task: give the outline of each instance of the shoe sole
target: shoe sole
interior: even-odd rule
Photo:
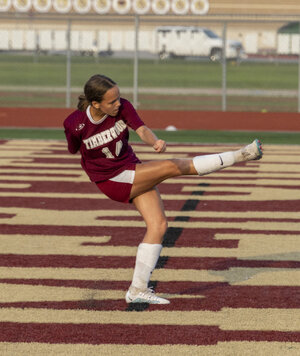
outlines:
[[[158,301],[150,301],[145,299],[139,298],[138,298],[134,300],[129,302],[127,301],[128,304],[133,304],[140,303],[141,305],[141,303],[145,304],[144,303],[150,304],[154,304],[158,305],[156,304],[163,305],[170,304],[169,302],[167,303],[162,303]]]
[[[125,297],[126,303],[130,304],[134,304],[139,303],[139,304],[143,303],[152,304],[170,304],[170,302],[166,299],[160,298],[162,299],[162,302],[161,302],[158,300],[149,300],[142,298],[140,298],[132,299],[128,296]],[[164,299],[165,301],[164,303],[163,301]]]

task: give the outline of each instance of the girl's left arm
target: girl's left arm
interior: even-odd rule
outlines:
[[[141,126],[136,130],[136,132],[143,142],[153,147],[156,152],[159,153],[165,152],[166,148],[166,143],[164,140],[158,139],[154,132],[145,125]]]

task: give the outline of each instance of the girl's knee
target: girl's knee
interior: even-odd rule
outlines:
[[[166,218],[161,219],[158,223],[157,226],[157,227],[161,233],[163,235],[166,231],[168,227],[168,223]]]
[[[165,233],[168,227],[168,223],[166,218],[162,218],[152,223],[149,227],[148,225],[148,230],[152,230],[152,231],[161,236],[163,236]]]
[[[190,172],[190,161],[186,159],[173,159],[169,161],[172,163],[172,168],[174,176],[175,175],[182,175],[189,174]]]
[[[161,166],[159,169],[160,174],[166,179],[177,175],[180,174],[180,168],[178,164],[178,160],[176,159],[170,159],[162,161],[161,162]]]

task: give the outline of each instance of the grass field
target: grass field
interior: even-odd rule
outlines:
[[[265,144],[299,144],[300,140],[300,133],[260,132],[238,131],[204,131],[181,130],[175,131],[155,130],[158,137],[165,140],[170,143],[207,143],[211,144],[224,143],[247,143],[255,138],[259,138]],[[65,138],[63,130],[57,129],[20,129],[0,128],[0,139],[44,139],[48,140],[55,139],[60,139],[64,140]],[[132,131],[130,134],[130,138],[132,142],[140,142],[139,138],[136,133]]]
[[[188,61],[180,59],[167,60],[169,61],[147,60],[139,60],[139,84],[144,87],[163,87],[210,88],[219,88],[221,84],[222,68],[220,63],[193,61]],[[65,87],[66,60],[64,56],[43,56],[39,57],[1,54],[0,59],[0,85],[21,85],[58,86]],[[227,70],[228,87],[232,88],[255,89],[297,89],[297,81],[298,65],[289,63],[251,63],[243,62],[238,65],[234,62],[229,62]],[[72,80],[71,85],[75,87],[82,87],[88,77],[95,73],[102,73],[116,79],[121,87],[131,87],[133,82],[133,60],[129,59],[100,58],[96,59],[91,57],[72,57]],[[15,69],[22,65],[22,70]]]
[[[0,58],[0,106],[16,106],[61,107],[65,106],[66,66],[66,58],[62,56],[38,56],[10,55],[1,53]],[[176,88],[215,89],[219,90],[222,86],[222,67],[220,63],[216,63],[201,61],[190,61],[178,59],[166,60],[168,61],[148,60],[139,60],[139,78],[138,83],[140,88]],[[262,90],[297,90],[298,82],[298,64],[273,62],[265,63],[255,63],[243,62],[239,64],[228,62],[227,71],[227,89],[234,89],[264,91]],[[87,79],[95,73],[103,73],[115,79],[121,88],[131,88],[133,84],[133,59],[77,57],[72,57],[71,70],[71,87],[76,89],[72,97],[72,106],[76,104],[77,97]],[[220,110],[222,105],[220,93],[213,95],[208,95],[204,93],[197,95],[184,94],[184,90],[177,95],[170,95],[166,89],[164,94],[139,93],[139,109],[170,109],[177,110],[190,108],[192,110]],[[292,112],[297,110],[297,98],[293,96],[267,97],[261,92],[259,95],[228,95],[227,107],[229,111],[259,111],[263,110]],[[131,99],[131,93],[127,97]]]

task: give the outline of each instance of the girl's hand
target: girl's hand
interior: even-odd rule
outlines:
[[[154,144],[153,146],[154,150],[158,153],[161,153],[166,151],[166,142],[163,140],[158,139]]]

